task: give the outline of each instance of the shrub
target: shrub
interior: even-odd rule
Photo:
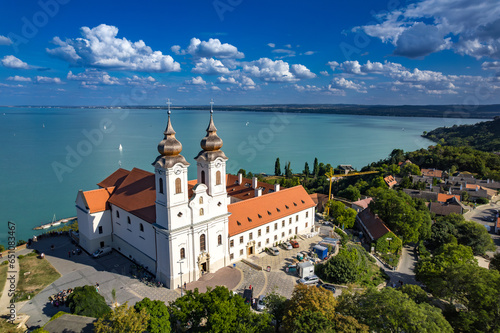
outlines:
[[[20,246],[26,244],[26,241],[24,240],[18,240],[17,245],[18,246]]]
[[[68,297],[68,305],[72,314],[90,317],[100,318],[106,314],[111,311],[105,300],[103,296],[99,294],[94,286],[87,285],[82,287],[75,287],[74,291]]]

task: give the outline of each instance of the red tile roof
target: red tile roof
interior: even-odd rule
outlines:
[[[476,190],[476,189],[478,190],[482,188],[478,185],[474,184],[466,184],[466,188],[469,189]]]
[[[448,200],[454,197],[459,201],[460,201],[460,195],[453,195],[441,193],[439,193],[437,199],[438,203],[439,202],[445,203]]]
[[[252,179],[244,178],[242,179],[242,183],[240,186],[238,183],[238,176],[236,175],[226,174],[226,189],[229,196],[242,200],[246,200],[255,197],[255,190],[252,186]],[[274,192],[274,185],[262,182],[258,182],[257,186],[262,188],[262,195],[268,194]]]
[[[442,173],[443,171],[436,169],[421,169],[421,172],[423,176],[433,177],[440,178],[442,177]]]
[[[263,225],[299,212],[308,208],[315,207],[315,204],[303,187],[299,185],[292,188],[285,189],[259,197],[241,201],[227,206],[231,214],[229,217],[229,237],[243,232]]]
[[[353,202],[352,205],[355,205],[360,207],[364,209],[366,209],[368,207],[369,203],[373,201],[373,198],[371,197],[369,197],[367,198]]]
[[[375,215],[371,212],[369,208],[367,208],[358,214],[359,219],[364,226],[364,228],[368,231],[370,238],[374,241],[380,238],[389,232],[390,230],[379,217]]]
[[[309,195],[313,201],[317,206],[318,202],[319,204],[323,204],[327,202],[328,200],[328,195],[320,193],[314,193]]]
[[[500,228],[500,217],[498,217],[496,225],[497,228]]]
[[[156,223],[156,217],[155,202],[156,198],[155,183],[155,176],[154,174],[140,169],[134,168],[122,182],[110,198],[109,202],[148,222],[151,223]]]
[[[88,191],[83,192],[83,195],[87,204],[87,208],[88,208],[90,213],[94,213],[104,211],[109,208],[107,204],[108,200],[116,187],[107,187],[109,188],[104,188]]]
[[[384,180],[388,186],[392,188],[393,186],[397,184],[397,182],[392,175],[390,175],[386,177],[385,176]]]
[[[130,171],[120,168],[113,173],[105,179],[96,185],[103,188],[114,186],[118,188],[125,178],[129,175]]]

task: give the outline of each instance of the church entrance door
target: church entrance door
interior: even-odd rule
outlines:
[[[252,255],[253,253],[253,246],[249,246],[251,247],[248,247],[248,255]]]
[[[201,269],[203,273],[206,273],[207,271],[207,263],[205,262],[201,264]]]

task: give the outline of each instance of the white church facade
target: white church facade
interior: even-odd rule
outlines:
[[[182,146],[175,136],[169,114],[163,140],[158,145],[159,155],[153,163],[154,173],[135,168],[131,170],[119,169],[97,185],[98,189],[87,191],[79,191],[76,200],[76,207],[79,226],[80,244],[89,254],[104,246],[110,246],[121,254],[145,267],[169,288],[178,288],[182,282],[194,282],[205,273],[213,272],[299,234],[309,233],[313,227],[315,204],[302,186],[285,189],[252,179],[226,174],[226,163],[228,159],[222,151],[222,140],[218,137],[211,112],[207,134],[201,141],[202,150],[196,157],[197,179],[188,181],[188,169],[190,165],[181,154]]]

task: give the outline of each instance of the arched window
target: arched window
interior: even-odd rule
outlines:
[[[201,172],[201,183],[205,184],[205,173],[203,169]]]
[[[163,180],[161,177],[159,180],[159,193],[163,194],[164,193],[163,186]]]
[[[202,216],[204,215],[204,209],[202,208],[200,208],[199,215]]]
[[[120,211],[116,210],[116,217],[119,218],[120,216],[119,217],[119,212]]]
[[[218,245],[222,245],[222,235],[218,235]]]
[[[199,204],[203,204],[203,197],[200,197],[199,200]]]
[[[127,220],[128,224],[131,224],[131,220],[130,217],[127,217]]]
[[[144,232],[144,227],[142,223],[140,223],[140,231],[143,232]]]
[[[222,172],[218,171],[216,173],[216,185],[220,185],[221,183],[221,173]]]
[[[178,178],[175,181],[175,192],[176,194],[181,193],[182,193],[181,180],[182,179]]]
[[[206,234],[202,234],[200,237],[200,251],[206,251],[205,235]]]
[[[180,259],[185,259],[185,250],[186,249],[182,248],[180,250]]]

